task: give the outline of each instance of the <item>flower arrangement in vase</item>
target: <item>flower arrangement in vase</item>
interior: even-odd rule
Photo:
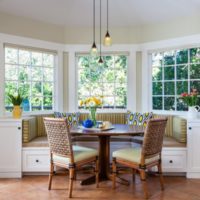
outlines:
[[[198,94],[197,89],[193,88],[191,92],[190,94],[189,92],[189,94],[185,92],[181,94],[181,98],[184,103],[188,106],[189,116],[190,117],[196,117],[197,115],[197,111],[199,110],[199,106],[197,104],[197,100],[198,100],[197,96]]]
[[[97,97],[92,96],[94,97],[89,97],[85,99],[80,101],[79,105],[82,107],[83,106],[84,108],[89,110],[90,111],[89,116],[89,117],[93,122],[94,127],[96,124],[96,111],[98,107],[102,106],[102,99]]]
[[[13,104],[14,107],[12,112],[13,116],[13,118],[17,118],[16,119],[21,117],[22,113],[22,109],[20,108],[21,102],[22,104],[23,99],[19,92],[15,95],[11,94],[8,94],[9,101]]]

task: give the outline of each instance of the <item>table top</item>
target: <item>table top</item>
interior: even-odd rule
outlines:
[[[113,124],[113,129],[109,130],[97,129],[84,129],[76,127],[72,127],[70,131],[72,135],[82,135],[99,136],[112,136],[129,135],[139,135],[144,133],[144,127],[142,126],[137,126],[122,124]]]

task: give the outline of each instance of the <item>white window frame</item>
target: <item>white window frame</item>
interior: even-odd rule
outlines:
[[[4,46],[6,44],[12,44],[18,46],[24,46],[41,49],[46,49],[51,51],[55,51],[58,53],[55,57],[55,77],[54,81],[55,81],[54,89],[55,93],[54,104],[54,110],[58,111],[62,111],[63,109],[63,91],[63,79],[63,57],[64,45],[57,43],[49,42],[40,40],[17,36],[0,33],[0,117],[11,116],[11,113],[6,113],[4,107],[4,99],[5,97],[4,90],[5,76],[4,78],[5,70],[5,66],[4,59],[5,61]],[[52,113],[52,111],[32,111],[34,112],[30,112],[22,113],[22,117],[23,116],[34,114],[45,114]]]
[[[127,71],[128,73],[129,57],[129,53],[125,52],[118,53],[116,52],[111,52],[104,54],[102,52],[102,57],[107,56],[126,56],[127,60],[126,59],[127,68],[125,69],[126,73],[126,82],[123,83],[126,84],[126,89],[128,92],[128,86],[127,79],[128,75]],[[89,57],[91,55],[89,54],[83,54],[77,53],[75,57],[76,61],[76,79],[77,89],[78,87],[78,78],[79,80],[78,73],[79,68],[78,63],[78,57],[85,56]],[[99,110],[103,110],[110,111],[108,110],[114,111],[112,110],[119,111],[117,110],[124,112],[122,111],[127,110],[127,106],[126,104],[126,108],[99,108]],[[79,109],[79,111],[86,111],[83,109]],[[78,93],[77,95],[77,104],[78,102]],[[115,98],[116,98],[116,95],[111,95]],[[113,68],[114,71],[117,71],[115,70],[117,69]],[[101,83],[105,83],[102,81],[101,79]],[[114,82],[114,86],[116,83],[118,82]],[[127,91],[126,93],[126,98],[127,96]],[[91,94],[88,96],[92,96]],[[100,95],[102,95],[101,93]]]
[[[142,111],[151,110],[152,110],[152,79],[151,56],[150,54],[154,52],[158,52],[167,51],[175,49],[182,49],[195,48],[200,46],[200,34],[189,36],[188,36],[158,41],[154,42],[144,43],[139,45],[142,52],[142,84]],[[188,111],[171,111],[155,110],[152,112],[162,114],[169,114],[186,115]]]
[[[137,45],[112,45],[111,47],[105,48],[107,47],[102,47],[102,53],[106,53],[104,54],[115,52],[121,53],[126,52],[130,53],[129,54],[128,58],[127,81],[127,109],[98,109],[97,112],[102,112],[111,113],[115,112],[117,113],[121,112],[125,112],[128,110],[132,110],[132,111],[136,110],[136,53]],[[68,104],[69,112],[78,111],[78,107],[77,86],[77,74],[76,57],[76,53],[89,53],[91,46],[87,45],[66,45],[65,47],[65,51],[68,52],[69,65],[68,72],[68,92],[69,100]],[[86,111],[82,111],[80,112],[84,112]]]
[[[52,51],[52,52],[48,50],[43,50],[36,48],[25,47],[7,44],[5,44],[4,47],[4,52],[5,54],[5,49],[8,48],[16,49],[18,53],[17,54],[17,58],[18,62],[15,64],[3,62],[5,63],[4,65],[6,69],[6,65],[10,65],[17,66],[18,70],[18,74],[19,72],[19,67],[24,65],[19,63],[19,52],[20,50],[24,50],[28,51],[31,56],[33,52],[35,53],[48,54],[53,55],[54,59],[53,60],[53,67],[49,67],[41,65],[42,66],[34,66],[34,67],[42,69],[42,68],[47,69],[53,69],[53,80],[51,81],[45,81],[44,83],[43,75],[41,81],[36,81],[30,80],[26,82],[30,84],[30,88],[31,88],[32,84],[36,82],[41,82],[42,84],[43,85],[45,82],[53,84],[52,99],[52,109],[50,110],[42,110],[34,111],[31,109],[32,107],[30,102],[30,111],[25,111],[25,113],[29,114],[30,112],[32,113],[39,112],[43,112],[48,111],[46,112],[51,112],[54,110],[55,100],[55,70],[57,53]],[[17,85],[19,85],[19,76],[17,80],[6,80],[5,78],[5,82],[17,82]],[[29,97],[32,98],[32,90],[30,89],[30,92]],[[43,87],[41,88],[42,96],[41,96],[43,99]],[[23,66],[28,66],[32,68],[32,64],[28,64],[30,65],[25,65]],[[43,100],[42,102],[42,109],[43,107]],[[5,57],[4,60],[5,62]],[[31,98],[30,101],[31,103]],[[4,91],[5,93],[5,90]]]

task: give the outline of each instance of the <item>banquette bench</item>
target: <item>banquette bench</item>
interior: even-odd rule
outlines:
[[[37,115],[28,117],[23,120],[22,136],[23,144],[23,172],[43,172],[49,170],[49,152],[48,143],[44,126],[43,121],[43,117],[52,117],[55,115],[52,114],[48,115]],[[168,121],[166,131],[163,144],[163,171],[168,172],[186,172],[186,131],[187,129],[186,120],[178,116],[167,115]],[[99,113],[96,120],[109,121],[114,124],[126,124],[126,113]],[[133,137],[129,136],[124,137],[111,137],[111,151],[122,148],[135,145]],[[81,137],[80,136],[72,138],[75,144],[98,148],[98,138],[93,136],[85,136]],[[81,113],[79,118],[81,121],[87,118],[89,114]],[[167,116],[154,114],[153,116],[154,118]]]

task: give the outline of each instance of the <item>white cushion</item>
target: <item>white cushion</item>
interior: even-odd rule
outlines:
[[[125,160],[136,163],[140,164],[141,156],[141,148],[128,148],[124,149],[121,149],[113,152],[113,157],[119,158]],[[158,155],[156,156],[145,160],[145,164],[147,164],[151,162],[155,161],[159,159],[159,156]]]
[[[92,157],[98,156],[98,151],[95,149],[79,146],[74,145],[73,148],[74,157],[74,161],[75,163],[78,162],[88,159]],[[53,161],[61,164],[68,165],[70,163],[70,159],[65,157],[53,154]]]

